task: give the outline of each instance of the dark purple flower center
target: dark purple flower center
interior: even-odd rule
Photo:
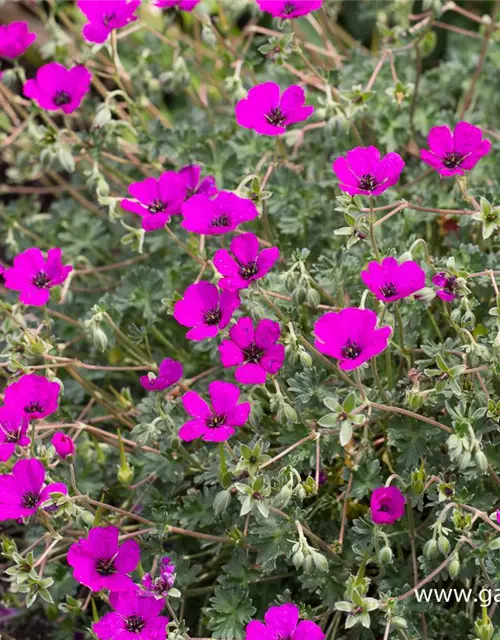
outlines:
[[[71,95],[67,92],[62,90],[58,90],[55,94],[53,98],[53,101],[55,105],[60,106],[66,105],[72,102]]]
[[[221,426],[225,423],[226,417],[226,415],[222,414],[213,414],[207,418],[206,422],[206,426],[209,428],[217,428]]]
[[[456,152],[450,152],[444,157],[443,162],[444,166],[449,169],[453,169],[459,166],[464,159],[464,156]]]
[[[102,21],[105,27],[109,27],[110,22],[114,19],[115,19],[116,15],[114,12],[103,14]]]
[[[243,279],[248,280],[250,279],[258,273],[258,270],[256,262],[252,262],[241,266],[240,269],[239,274]]]
[[[140,616],[134,615],[125,619],[125,630],[129,632],[135,633],[139,633],[144,629],[146,625],[146,621]]]
[[[50,277],[45,272],[41,271],[42,272],[37,273],[32,282],[33,282],[34,286],[38,288],[46,288],[50,282]]]
[[[97,560],[95,565],[95,569],[98,574],[102,576],[109,576],[116,573],[116,569],[114,565],[115,558],[114,556],[110,558],[102,558]]]
[[[391,505],[385,503],[381,503],[378,509],[379,512],[390,513],[391,511]]]
[[[281,110],[279,107],[277,107],[270,110],[265,116],[268,123],[275,126],[283,127],[287,117]]]
[[[359,179],[359,188],[368,191],[372,191],[376,188],[377,184],[375,179],[373,175],[369,174],[363,174]]]
[[[388,298],[396,295],[397,293],[397,289],[394,283],[390,282],[383,285],[380,289],[381,293],[386,297]]]
[[[168,203],[163,202],[163,201],[158,198],[158,199],[153,200],[147,207],[149,212],[153,214],[164,211],[167,207]]]
[[[245,361],[253,363],[258,363],[264,354],[264,351],[260,348],[254,343],[242,350],[245,356]]]
[[[222,316],[220,309],[216,308],[217,309],[212,309],[204,313],[204,320],[205,324],[210,326],[217,325],[220,323]]]
[[[283,15],[288,15],[294,12],[296,8],[294,3],[290,2],[286,2],[282,10]]]
[[[31,509],[36,507],[38,503],[39,499],[39,495],[33,492],[28,492],[23,495],[21,501],[21,506],[24,508]]]
[[[214,218],[211,223],[212,228],[213,227],[226,227],[230,226],[230,219],[228,215],[229,214],[223,213],[218,217]]]
[[[27,413],[43,412],[43,408],[39,402],[37,401],[33,401],[24,407],[24,412]]]
[[[5,431],[5,442],[10,443],[16,443],[19,441],[21,434],[21,429],[16,429],[18,430],[10,431]]]
[[[349,359],[355,359],[359,356],[361,352],[361,348],[353,341],[349,340],[346,344],[342,349],[342,354],[344,358]]]
[[[456,280],[457,280],[455,276],[451,276],[447,278],[445,283],[443,289],[449,293],[452,294],[454,293],[457,285]]]

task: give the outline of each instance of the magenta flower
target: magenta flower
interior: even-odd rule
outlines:
[[[29,423],[28,419],[23,411],[20,407],[7,405],[0,406],[0,462],[6,462],[14,453],[17,446],[26,446],[30,444],[31,440],[26,434],[28,429]]]
[[[299,608],[293,604],[282,604],[284,605],[270,607],[264,616],[265,624],[259,621],[252,621],[247,625],[245,640],[323,640],[324,634],[320,627],[314,622],[307,620],[299,621]]]
[[[220,289],[237,290],[246,289],[253,282],[266,276],[275,263],[279,259],[280,253],[278,247],[266,248],[259,253],[259,241],[253,233],[245,233],[231,240],[230,251],[223,249],[216,251],[213,262],[216,268],[224,277],[218,282]]]
[[[187,422],[181,427],[178,434],[181,440],[188,442],[200,438],[205,441],[212,442],[222,442],[228,440],[235,432],[235,427],[240,427],[246,422],[250,414],[251,406],[249,402],[237,404],[240,396],[240,389],[235,385],[221,381],[213,381],[208,387],[212,408],[207,404],[198,393],[191,391],[187,392],[182,398],[185,410],[194,419]]]
[[[226,327],[235,311],[241,303],[239,293],[230,291],[219,291],[216,286],[206,281],[202,281],[191,285],[187,288],[182,299],[175,303],[173,316],[180,325],[192,327],[186,334],[186,339],[198,341],[216,336],[220,330]]]
[[[396,153],[392,152],[380,159],[380,152],[376,147],[370,146],[368,147],[357,147],[346,153],[346,157],[342,156],[336,159],[332,166],[333,170],[340,182],[338,187],[352,196],[359,194],[374,196],[379,195],[398,182],[401,173],[405,165],[403,159]]]
[[[188,165],[179,170],[178,174],[185,179],[186,185],[186,198],[189,198],[197,194],[205,195],[209,197],[215,196],[218,192],[215,176],[209,175],[202,179],[201,178],[201,167],[198,165]]]
[[[418,291],[424,287],[426,278],[425,273],[421,267],[414,261],[406,261],[400,264],[392,257],[387,257],[381,263],[373,261],[368,264],[367,270],[361,272],[361,277],[363,281],[368,288],[375,296],[379,300],[390,302],[404,298]]]
[[[235,373],[236,380],[242,384],[265,384],[267,374],[274,375],[282,367],[285,356],[285,349],[283,345],[276,343],[280,336],[280,327],[278,323],[267,319],[260,320],[255,330],[251,318],[245,317],[240,319],[229,331],[231,340],[223,340],[219,347],[222,365],[226,367],[237,366]]]
[[[120,545],[118,539],[120,532],[118,528],[113,526],[106,527],[96,527],[89,530],[87,538],[81,539],[69,548],[67,559],[69,565],[74,568],[73,578],[94,592],[104,589],[115,591],[134,590],[135,584],[128,574],[135,570],[140,560],[140,547],[134,540],[128,540]]]
[[[269,13],[275,17],[283,19],[291,19],[300,17],[306,15],[311,12],[321,8],[323,0],[256,0],[261,10]]]
[[[73,456],[75,452],[76,447],[73,439],[62,432],[56,432],[53,436],[51,442],[55,449],[58,455],[64,460],[69,456]]]
[[[62,110],[66,115],[74,112],[80,105],[85,95],[89,90],[91,81],[91,74],[84,66],[79,65],[69,69],[55,62],[51,62],[38,68],[35,79],[28,80],[24,85],[23,91],[25,96],[36,101],[40,108],[51,111]]]
[[[275,136],[284,134],[289,125],[303,121],[310,117],[314,111],[314,106],[304,106],[305,98],[304,90],[296,85],[289,86],[281,95],[279,86],[272,82],[266,82],[255,86],[249,90],[247,98],[241,100],[236,104],[235,111],[237,123],[244,128],[251,129],[262,135]]]
[[[0,25],[0,57],[13,59],[23,54],[26,49],[32,44],[37,37],[35,33],[30,33],[27,22],[13,22],[6,25]]]
[[[155,598],[145,597],[137,590],[132,589],[126,592],[111,593],[109,601],[114,610],[105,614],[99,622],[93,623],[92,630],[100,640],[166,640],[166,627],[169,621],[167,617],[159,615],[164,606],[164,601]]]
[[[344,370],[356,369],[368,360],[382,352],[387,346],[392,330],[388,325],[376,330],[377,314],[373,310],[354,308],[349,307],[339,312],[328,312],[316,321],[314,328],[316,339],[314,345],[321,353],[338,359],[340,368]]]
[[[432,278],[432,283],[441,288],[436,291],[436,295],[441,299],[445,301],[452,301],[458,297],[457,290],[457,280],[456,276],[452,275],[448,275],[444,272],[440,272]]]
[[[164,359],[159,366],[158,376],[152,378],[152,374],[145,375],[140,377],[140,382],[144,389],[148,391],[162,391],[179,381],[183,375],[183,367],[181,363],[172,359]]]
[[[14,257],[13,266],[5,272],[5,288],[20,292],[19,299],[24,304],[36,306],[42,306],[47,303],[50,297],[50,289],[64,282],[73,268],[71,265],[64,266],[61,261],[62,251],[58,248],[49,249],[45,260],[42,251],[37,248],[30,248]]]
[[[376,524],[392,524],[401,518],[404,514],[406,500],[400,489],[394,486],[387,487],[379,487],[372,492],[370,504],[372,521]]]
[[[138,202],[127,199],[121,201],[122,208],[142,217],[142,226],[145,231],[150,232],[164,227],[170,220],[172,215],[180,213],[180,208],[186,196],[186,179],[172,170],[161,174],[159,179],[151,177],[139,182],[131,184],[128,189],[130,195],[138,200]]]
[[[453,133],[446,125],[433,127],[429,132],[428,139],[429,150],[421,150],[420,154],[422,160],[433,168],[442,176],[463,175],[465,171],[472,170],[481,158],[490,152],[491,142],[483,137],[481,129],[464,121],[457,123]]]
[[[137,20],[137,18],[134,13],[140,4],[141,0],[105,0],[78,0],[77,5],[80,10],[85,14],[89,22],[83,26],[82,34],[87,41],[97,43],[102,43],[106,41],[112,30],[123,27]]]
[[[167,555],[161,559],[159,574],[157,577],[153,578],[149,572],[145,574],[142,580],[142,586],[148,594],[156,598],[164,598],[174,585],[176,576],[175,569],[175,564]]]
[[[45,469],[42,463],[36,459],[21,459],[14,465],[10,474],[0,475],[0,520],[27,518],[34,514],[42,504],[50,499],[50,493],[56,493],[67,494],[67,486],[61,483],[53,483],[44,487],[45,477]]]
[[[182,11],[192,11],[194,8],[201,0],[156,0],[155,5],[160,8],[169,8],[176,7]]]
[[[29,420],[33,420],[46,417],[57,411],[58,407],[58,398],[60,391],[60,386],[58,382],[51,382],[46,377],[33,374],[28,374],[22,376],[19,380],[9,385],[5,390],[5,404],[11,407],[18,407],[23,410]]]
[[[211,199],[206,195],[195,195],[185,202],[182,207],[183,222],[182,227],[191,232],[206,235],[219,235],[228,233],[235,230],[241,224],[254,219],[260,215],[255,205],[251,200],[242,198],[232,193],[220,190],[215,198]]]

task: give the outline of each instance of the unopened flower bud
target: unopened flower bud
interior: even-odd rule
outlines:
[[[481,451],[477,450],[474,454],[475,461],[478,467],[481,471],[483,473],[487,472],[488,466],[488,461],[485,454]]]
[[[392,563],[393,557],[393,553],[392,549],[388,546],[385,546],[379,551],[378,556],[378,561],[380,565],[388,565]]]
[[[460,571],[460,562],[458,556],[456,555],[452,561],[450,563],[448,569],[450,577],[453,579],[457,577]]]
[[[72,438],[68,436],[62,432],[56,432],[53,436],[51,441],[58,455],[64,460],[69,456],[73,456],[75,452],[75,444]]]
[[[431,538],[425,545],[423,551],[426,558],[430,560],[437,556],[438,549],[438,545],[435,539]]]
[[[441,534],[438,538],[438,548],[442,555],[446,556],[449,552],[450,548],[450,544],[449,539],[442,535]]]

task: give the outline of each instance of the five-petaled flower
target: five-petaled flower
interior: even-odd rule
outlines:
[[[324,634],[320,627],[314,622],[307,620],[303,620],[299,622],[299,607],[293,604],[285,604],[278,606],[273,606],[269,608],[264,617],[265,623],[258,621],[252,621],[247,625],[245,640],[323,640]]]
[[[100,620],[92,625],[92,629],[99,640],[166,640],[166,627],[169,621],[167,617],[160,615],[164,605],[164,601],[150,597],[145,597],[139,590],[130,589],[130,591],[110,594],[109,603],[115,611],[106,613]]]
[[[429,150],[421,150],[420,154],[422,161],[434,168],[441,176],[464,175],[465,171],[471,170],[483,156],[489,153],[491,146],[491,142],[483,137],[482,129],[461,120],[456,126],[453,132],[445,125],[433,127],[428,134],[428,140]]]
[[[197,194],[187,200],[182,206],[182,212],[183,218],[182,227],[191,232],[206,235],[219,235],[228,233],[235,230],[241,224],[252,220],[259,216],[258,209],[252,201],[226,191],[219,191],[216,197],[212,199],[205,194]]]
[[[186,335],[187,339],[198,341],[215,337],[219,331],[227,326],[234,312],[239,306],[241,301],[238,293],[230,291],[219,291],[216,286],[206,281],[202,281],[191,285],[187,288],[182,299],[175,303],[173,314],[178,323],[191,328]]]
[[[144,389],[148,391],[162,391],[179,381],[183,375],[183,367],[181,363],[175,360],[166,358],[162,361],[159,367],[158,375],[156,376],[149,374],[140,377],[140,382]]]
[[[230,244],[230,251],[223,249],[218,250],[215,254],[213,262],[218,271],[224,276],[218,283],[221,289],[239,290],[248,288],[251,283],[264,277],[270,270],[279,258],[280,254],[278,247],[267,248],[259,252],[259,240],[253,233],[245,233],[234,238]]]
[[[276,343],[280,336],[280,327],[278,323],[267,319],[261,320],[255,329],[251,317],[243,317],[229,330],[230,340],[225,340],[220,344],[219,349],[222,365],[226,367],[238,366],[235,372],[235,379],[242,384],[265,384],[267,374],[272,375],[278,372],[282,366],[285,356],[285,349],[283,345]]]
[[[38,68],[36,78],[28,80],[24,85],[23,91],[25,96],[36,101],[40,108],[51,111],[62,110],[66,115],[74,112],[80,105],[85,95],[89,91],[91,80],[91,74],[84,66],[79,65],[69,69],[58,63],[52,62]]]
[[[199,394],[193,391],[187,392],[182,398],[185,410],[193,419],[185,423],[179,431],[179,437],[183,440],[188,442],[198,438],[211,442],[222,442],[228,440],[235,432],[235,427],[240,427],[246,422],[250,414],[251,406],[249,402],[238,403],[240,395],[240,389],[235,385],[221,381],[214,381],[207,386],[211,401],[211,408]]]
[[[14,405],[4,405],[0,407],[0,462],[6,462],[14,453],[17,446],[23,447],[29,445],[32,440],[26,435],[29,425],[29,421],[22,408]]]
[[[37,37],[35,33],[30,33],[27,22],[13,22],[6,25],[0,25],[0,57],[13,59],[21,55],[34,41]]]
[[[374,490],[371,496],[370,504],[372,521],[376,524],[392,524],[401,518],[404,514],[406,500],[400,489],[394,486],[380,487]]]
[[[22,376],[19,380],[9,385],[5,391],[5,404],[14,407],[18,407],[23,410],[29,420],[45,418],[58,410],[58,398],[60,391],[60,386],[58,382],[53,381],[49,381],[46,377],[33,374],[27,374]]]
[[[69,456],[73,456],[75,452],[76,447],[75,446],[74,439],[62,432],[55,432],[52,438],[51,442],[60,458],[64,460]]]
[[[156,0],[154,4],[160,8],[177,8],[182,11],[187,11],[189,12],[193,10],[201,0]]]
[[[45,467],[38,459],[22,459],[15,463],[10,474],[0,475],[0,521],[11,519],[27,518],[36,513],[43,503],[49,500],[51,493],[67,494],[67,486],[61,483],[53,483],[44,487],[45,481]]]
[[[458,286],[457,277],[453,275],[448,275],[444,272],[440,272],[432,278],[432,283],[440,288],[436,292],[437,296],[444,301],[452,301],[458,297],[457,290]]]
[[[323,0],[257,0],[260,9],[276,17],[283,19],[294,19],[306,15],[311,12],[321,8]]]
[[[30,248],[15,257],[11,268],[7,269],[4,275],[6,288],[20,292],[19,299],[24,304],[36,306],[42,306],[47,303],[50,298],[50,289],[64,282],[72,270],[71,264],[64,266],[61,261],[62,251],[58,248],[49,249],[46,260],[41,250],[37,248]]]
[[[146,232],[154,231],[164,227],[170,220],[172,215],[180,213],[180,208],[186,196],[187,190],[187,178],[173,171],[169,171],[161,174],[159,178],[149,177],[142,181],[131,184],[128,188],[129,194],[139,202],[123,198],[120,204],[122,208],[142,217],[142,227]]]
[[[347,152],[345,157],[341,156],[335,160],[332,166],[334,172],[339,180],[339,188],[354,197],[356,194],[375,196],[379,195],[398,182],[401,173],[405,165],[403,160],[396,152],[390,152],[381,159],[379,150],[373,146],[367,147],[357,147]]]
[[[391,257],[387,257],[380,263],[374,260],[368,264],[367,269],[361,272],[361,278],[370,291],[374,294],[377,299],[387,302],[392,302],[409,296],[418,291],[424,287],[426,278],[425,273],[421,267],[415,262],[410,260],[399,264],[395,258]]]
[[[201,166],[194,164],[192,165],[188,165],[180,169],[178,173],[185,181],[186,191],[186,198],[189,198],[197,194],[205,195],[209,197],[215,196],[218,192],[215,176],[209,175],[202,179],[201,176]]]
[[[87,538],[81,539],[69,548],[67,559],[69,565],[74,568],[73,575],[74,579],[95,592],[105,589],[112,591],[134,590],[135,586],[133,580],[128,574],[135,570],[140,560],[140,547],[134,540],[128,540],[119,545],[119,529],[113,525],[107,527],[96,527],[89,530]]]
[[[316,321],[314,331],[316,338],[314,345],[321,353],[338,359],[340,368],[344,370],[350,370],[358,368],[365,362],[385,350],[392,331],[391,327],[387,326],[376,329],[377,315],[373,310],[348,307],[339,312],[328,312]]]
[[[304,90],[296,85],[289,86],[281,95],[279,85],[272,82],[267,82],[255,86],[249,90],[247,97],[239,101],[235,108],[235,112],[237,123],[244,128],[251,129],[262,135],[275,136],[285,134],[289,125],[303,121],[310,117],[314,111],[314,106],[304,106],[305,98]]]
[[[83,26],[82,34],[87,41],[97,43],[102,43],[106,41],[112,30],[123,27],[138,19],[134,14],[142,0],[78,0],[77,5],[80,10],[85,14],[89,22]]]

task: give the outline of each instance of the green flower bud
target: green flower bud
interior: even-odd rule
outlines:
[[[438,544],[434,538],[432,538],[425,544],[423,552],[426,558],[430,560],[431,559],[432,559],[437,556],[438,550]]]
[[[391,564],[393,559],[393,554],[392,550],[389,546],[385,546],[379,551],[378,556],[378,560],[379,564],[383,566]]]
[[[448,555],[450,548],[450,542],[445,536],[441,535],[438,538],[438,547],[441,554],[445,556]]]
[[[457,577],[460,571],[460,563],[458,555],[456,555],[450,563],[448,569],[450,577],[453,579]]]
[[[488,461],[485,454],[481,451],[477,450],[474,454],[475,461],[478,467],[481,471],[483,473],[487,472],[488,466]]]

